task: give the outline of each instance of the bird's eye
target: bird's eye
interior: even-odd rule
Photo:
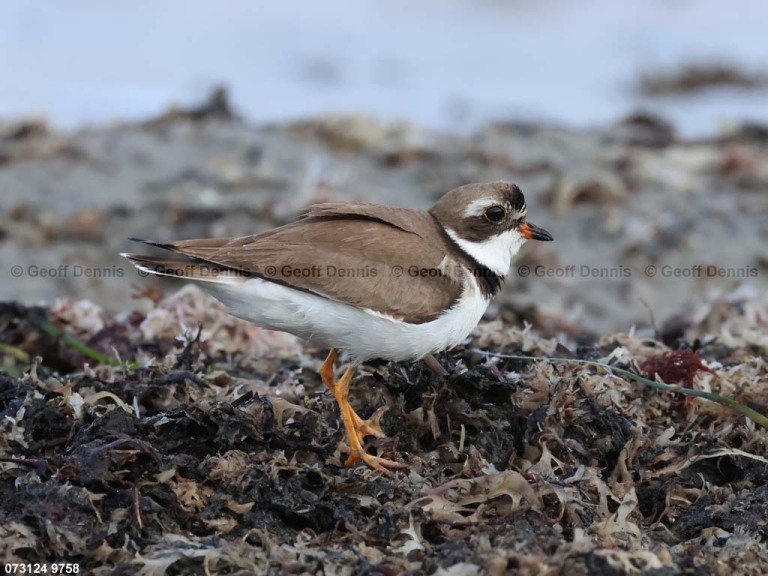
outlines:
[[[485,210],[484,216],[486,220],[492,223],[498,223],[502,221],[505,217],[506,213],[505,209],[501,206],[496,205],[492,206]]]

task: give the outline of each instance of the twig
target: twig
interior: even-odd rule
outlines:
[[[730,408],[740,413],[764,428],[768,429],[768,418],[755,410],[744,405],[731,398],[714,393],[671,385],[649,379],[631,371],[611,366],[607,364],[590,360],[570,359],[564,358],[538,357],[523,355],[512,355],[489,352],[473,348],[471,351],[485,356],[509,359],[534,361],[539,360],[546,360],[552,362],[560,362],[582,364],[582,365],[591,364],[607,369],[613,373],[625,376],[637,382],[653,388],[689,396],[703,398]]]

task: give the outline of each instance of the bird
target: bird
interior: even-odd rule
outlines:
[[[379,409],[368,419],[361,418],[348,403],[350,385],[362,362],[374,359],[399,362],[428,359],[463,342],[481,320],[493,296],[499,291],[517,253],[527,240],[552,241],[552,234],[528,221],[525,197],[518,186],[507,181],[467,184],[446,192],[428,211],[360,202],[339,201],[312,205],[293,222],[249,236],[168,241],[129,239],[173,252],[170,257],[121,253],[144,274],[181,278],[198,284],[226,306],[230,314],[267,329],[288,332],[304,340],[331,349],[320,369],[321,380],[336,399],[347,438],[347,468],[359,462],[385,474],[407,467],[402,463],[366,452],[363,442],[364,436],[385,437],[379,421],[386,408]],[[336,379],[335,362],[340,351],[347,365],[340,378]]]

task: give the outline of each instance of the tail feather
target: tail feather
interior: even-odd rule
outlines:
[[[125,257],[138,269],[140,274],[173,277],[199,282],[207,282],[223,284],[237,284],[246,281],[250,276],[247,272],[218,265],[214,263],[196,260],[166,257],[147,256],[138,254],[126,253],[121,253],[121,256]],[[146,243],[162,247],[159,243],[141,241]]]
[[[173,245],[172,243],[155,241],[151,240],[134,237],[131,237],[127,240],[131,241],[144,244],[161,248],[166,249],[172,249]]]

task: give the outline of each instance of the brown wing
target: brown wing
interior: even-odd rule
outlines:
[[[211,239],[180,241],[162,245],[182,254],[225,266],[249,271],[258,276],[356,306],[372,310],[413,322],[425,322],[436,318],[441,312],[455,303],[461,295],[462,279],[455,266],[446,266],[445,259],[449,252],[438,225],[429,213],[399,208],[388,208],[375,205],[340,203],[314,206],[302,220],[259,234],[226,240]]]

